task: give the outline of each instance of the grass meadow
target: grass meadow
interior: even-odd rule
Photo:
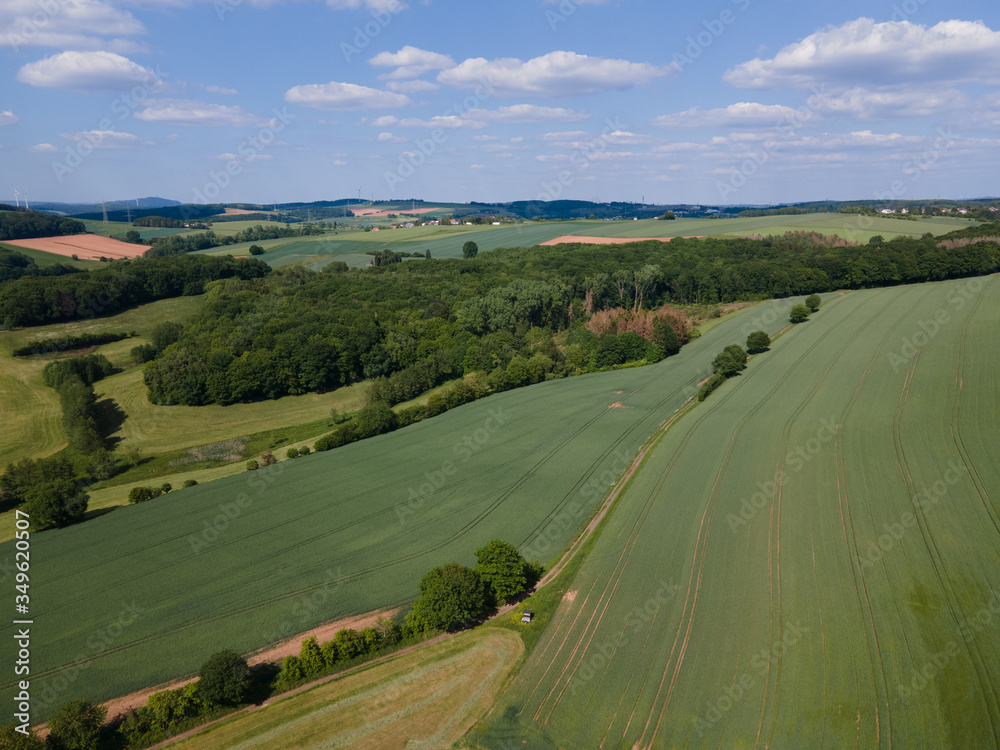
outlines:
[[[524,650],[520,637],[506,630],[486,629],[464,633],[409,654],[404,654],[344,676],[251,713],[217,725],[202,734],[174,745],[179,750],[251,750],[256,747],[271,750],[291,750],[295,748],[349,747],[361,750],[381,750],[385,748],[448,748],[458,739],[478,717],[487,711]]]

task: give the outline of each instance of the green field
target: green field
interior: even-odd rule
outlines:
[[[0,407],[0,423],[5,427],[0,433],[0,454],[3,466],[27,457],[34,458],[49,456],[65,446],[58,394],[43,384],[41,374],[49,359],[15,359],[10,355],[13,350],[28,343],[69,334],[136,331],[140,336],[149,334],[155,325],[164,320],[182,320],[199,308],[204,297],[182,297],[148,304],[114,316],[47,326],[40,328],[0,332]],[[127,350],[141,342],[126,340],[102,347],[98,351],[108,351],[113,362],[122,363]]]
[[[493,536],[518,544],[531,559],[551,560],[572,537],[644,440],[694,392],[715,353],[728,343],[744,341],[748,329],[784,327],[791,301],[769,303],[737,314],[660,364],[544,383],[492,396],[391,434],[277,465],[273,470],[246,473],[171,493],[150,503],[121,509],[69,528],[39,533],[32,540],[32,615],[44,624],[33,640],[33,682],[39,694],[73,675],[84,675],[87,695],[102,700],[194,671],[210,653],[228,646],[247,652],[329,620],[413,601],[420,576],[429,568],[452,559],[470,563],[475,549]],[[100,641],[126,603],[142,609],[139,617],[107,643]],[[13,559],[13,544],[0,544],[0,561]],[[34,708],[42,716],[54,707],[40,702]],[[0,689],[5,696],[13,684],[5,677]],[[306,606],[318,595],[323,606]]]
[[[790,231],[812,231],[826,235],[836,234],[852,241],[864,242],[877,234],[889,239],[904,235],[941,234],[969,226],[971,222],[963,219],[937,219],[914,221],[879,217],[875,218],[841,214],[805,214],[741,219],[680,219],[676,220],[531,222],[495,227],[491,225],[455,226],[423,226],[406,229],[384,229],[377,232],[351,231],[308,237],[258,242],[269,251],[260,258],[275,267],[293,264],[304,264],[316,271],[337,259],[355,267],[363,267],[370,261],[365,252],[387,249],[422,253],[430,249],[433,258],[461,258],[463,244],[471,238],[482,252],[504,247],[530,247],[566,235],[618,238],[640,238],[686,236],[735,236],[781,234]],[[245,255],[251,243],[243,243],[198,252],[210,254]],[[255,222],[227,222],[216,227],[244,226]]]
[[[496,708],[482,746],[489,748],[628,747],[820,748],[879,747],[987,748],[1000,746],[1000,643],[995,634],[1000,611],[1000,492],[1000,392],[994,370],[1000,338],[1000,276],[852,293],[820,310],[674,426],[652,453],[620,500],[548,631]]]
[[[193,738],[174,745],[178,750],[236,750],[350,747],[355,749],[418,748],[429,750],[452,747],[470,725],[489,708],[524,649],[520,638],[509,631],[496,629],[472,631],[348,675],[239,718],[222,723]]]

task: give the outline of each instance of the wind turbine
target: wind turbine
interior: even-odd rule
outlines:
[[[17,208],[19,208],[20,207],[19,202],[19,198],[20,194],[18,190],[15,187],[15,203]]]
[[[25,208],[26,210],[30,210],[30,208],[28,204],[28,194],[29,193],[25,192],[23,193],[25,200]]]

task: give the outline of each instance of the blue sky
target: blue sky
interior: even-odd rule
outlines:
[[[501,5],[439,0],[3,0],[0,21],[0,200],[10,201],[16,188],[39,200],[86,201],[157,195],[187,202],[276,202],[351,197],[453,201],[499,201],[560,198],[708,204],[862,199],[965,198],[999,194],[995,170],[1000,158],[1000,9],[995,2],[923,0],[817,2],[798,0],[718,0],[700,4],[625,0],[510,0]]]

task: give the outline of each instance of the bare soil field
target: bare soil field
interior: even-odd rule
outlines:
[[[81,234],[55,237],[24,239],[7,241],[7,244],[51,253],[69,257],[75,255],[82,260],[98,260],[102,257],[118,259],[139,257],[147,250],[148,246],[128,243],[106,237],[90,234]]]

